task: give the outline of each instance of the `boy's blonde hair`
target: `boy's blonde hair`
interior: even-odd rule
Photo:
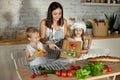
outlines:
[[[33,27],[28,27],[26,30],[26,34],[28,38],[31,37],[32,33],[38,32],[39,34],[39,30]]]

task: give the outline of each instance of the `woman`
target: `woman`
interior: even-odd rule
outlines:
[[[62,43],[63,39],[67,37],[68,34],[69,36],[67,29],[67,22],[63,17],[63,9],[60,3],[56,2],[52,2],[49,7],[48,10],[47,14],[47,18],[42,20],[40,24],[40,31],[41,37],[41,41],[46,44],[45,47],[48,52],[48,58],[51,59],[58,59],[60,55],[60,50],[59,52],[58,47],[60,48],[62,47]]]

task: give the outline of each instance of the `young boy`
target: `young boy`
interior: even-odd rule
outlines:
[[[40,40],[40,36],[39,32],[36,28],[32,27],[28,27],[26,30],[27,37],[30,42],[26,47],[26,59],[29,63],[30,64],[30,68],[33,72],[37,71],[38,68],[40,64],[42,64],[46,63],[46,58],[44,56],[48,55],[47,54],[46,50],[44,49],[43,44],[38,40]],[[34,68],[36,69],[33,69]]]

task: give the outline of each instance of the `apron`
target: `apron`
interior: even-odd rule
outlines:
[[[61,26],[59,30],[54,30],[56,29],[50,30],[52,29],[47,28],[46,34],[46,38],[52,41],[60,48],[62,48],[62,45],[64,37],[64,26],[62,26],[62,28]],[[60,58],[60,51],[57,49],[53,50],[49,48],[49,46],[45,44],[44,46],[45,48],[48,53],[47,58],[50,59],[56,59]]]

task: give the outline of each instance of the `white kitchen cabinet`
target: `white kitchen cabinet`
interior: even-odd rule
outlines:
[[[25,48],[25,44],[23,45],[9,45],[5,46],[7,45],[3,46],[0,46],[0,80],[18,80],[18,79],[15,69],[14,64],[12,60],[10,55],[13,50],[24,49]]]
[[[98,48],[102,49],[105,49],[106,48],[110,49],[110,55],[118,57],[120,57],[120,38],[111,38],[109,39],[93,39],[92,43],[91,48],[96,49],[100,49]]]

